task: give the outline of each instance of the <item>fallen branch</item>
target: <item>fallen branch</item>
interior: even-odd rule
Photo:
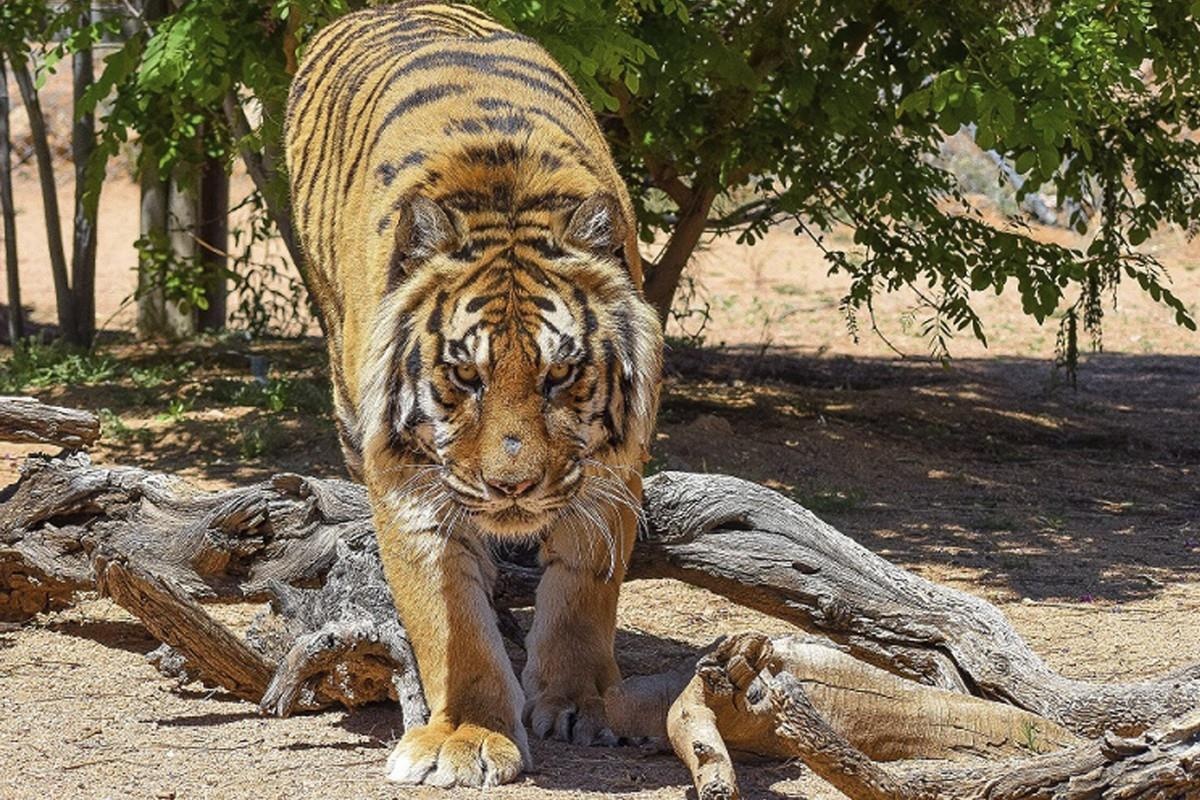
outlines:
[[[1041,660],[994,606],[972,595],[927,581],[868,551],[802,507],[763,486],[729,476],[669,472],[649,479],[644,503],[649,533],[636,547],[629,577],[669,577],[693,584],[841,643],[852,656],[918,682],[1005,702],[1049,718],[1078,734],[1092,737],[1110,730],[1126,735],[1140,732],[1159,719],[1177,717],[1200,705],[1200,665],[1194,665],[1149,682],[1099,685],[1060,676]]]
[[[0,396],[0,441],[53,445],[64,448],[75,449],[89,446],[98,438],[100,431],[99,419],[89,412],[45,404],[32,397]]]
[[[1200,797],[1200,709],[1133,738],[1123,738],[1110,733],[1093,742],[1035,758],[975,768],[937,766],[896,772],[883,768],[853,746],[824,720],[809,700],[801,683],[784,671],[774,679],[769,697],[778,717],[778,735],[792,743],[792,755],[801,759],[809,768],[852,800],[1094,800],[1098,798],[1119,798],[1123,800],[1195,800]]]
[[[852,800],[1078,800],[1104,798],[1175,800],[1200,797],[1200,709],[1133,739],[1107,734],[1094,742],[1082,742],[1052,724],[998,703],[946,695],[940,690],[917,686],[890,686],[894,676],[861,677],[874,668],[859,663],[824,666],[823,646],[794,638],[771,641],[759,634],[745,634],[727,639],[697,664],[696,675],[671,709],[669,727],[672,746],[691,772],[700,800],[721,800],[738,797],[736,777],[727,747],[800,760]],[[1038,732],[1027,739],[1026,757],[980,767],[945,765],[885,769],[879,759],[946,757],[966,735],[967,751],[995,759],[997,752],[985,752],[1006,738],[1006,729]],[[855,702],[829,695],[831,683],[837,692],[872,694],[882,686],[882,701]],[[971,704],[946,715],[945,702]],[[898,706],[897,688],[912,700]]]

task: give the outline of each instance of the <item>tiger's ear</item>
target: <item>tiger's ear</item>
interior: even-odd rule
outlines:
[[[458,248],[462,237],[461,233],[444,209],[432,200],[419,195],[415,195],[401,202],[395,233],[395,251],[393,262],[427,258],[438,253],[444,253]]]
[[[581,203],[573,213],[562,235],[562,240],[566,245],[604,256],[610,256],[624,245],[626,233],[620,206],[616,198],[607,192],[599,192],[592,195]]]

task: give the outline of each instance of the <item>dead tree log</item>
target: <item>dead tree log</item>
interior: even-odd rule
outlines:
[[[126,554],[189,597],[201,601],[260,601],[270,599],[268,586],[272,579],[295,586],[319,587],[334,562],[339,540],[356,550],[375,545],[362,487],[345,481],[308,479],[294,474],[279,474],[269,481],[222,492],[199,492],[180,479],[136,468],[92,466],[85,453],[59,459],[32,458],[23,463],[21,480],[0,492],[0,619],[16,620],[70,601],[73,592],[95,588],[92,558],[102,544],[112,553]]]
[[[791,501],[756,484],[725,476],[664,473],[646,481],[646,532],[635,548],[632,577],[673,577],[704,587],[838,641],[851,655],[899,675],[957,691],[966,690],[1034,712],[1084,736],[1139,733],[1161,718],[1180,716],[1200,704],[1200,665],[1153,682],[1097,685],[1066,679],[1045,666],[992,605],[964,593],[932,584],[872,554]],[[349,482],[281,475],[261,484],[220,492],[196,492],[181,481],[140,469],[96,467],[76,454],[66,459],[30,459],[18,483],[0,493],[0,616],[16,620],[95,584],[95,554],[114,553],[198,601],[271,599],[287,609],[287,586],[316,588],[338,559],[338,545],[377,560],[364,489]],[[401,648],[372,615],[373,634],[342,625],[335,613],[292,635],[289,646],[322,629],[329,649],[384,661]],[[502,562],[499,606],[529,605],[537,572]],[[328,662],[311,639],[297,655],[291,671],[310,687],[321,683]],[[302,701],[307,689],[277,685],[269,698],[280,711]],[[377,570],[362,570],[358,592],[387,592]],[[385,644],[373,650],[362,643],[373,636]],[[367,689],[356,687],[356,703]]]
[[[0,441],[53,445],[73,449],[87,447],[98,438],[100,431],[99,419],[89,412],[45,404],[33,397],[12,397],[0,396]]]
[[[778,719],[765,700],[767,677],[785,672],[800,681],[815,708],[836,732],[874,760],[891,761],[909,758],[954,758],[968,755],[994,759],[1046,752],[1081,743],[1081,739],[1053,722],[1013,706],[920,684],[896,676],[858,660],[815,637],[793,636],[771,640],[760,634],[745,633],[723,640],[699,660],[685,690],[679,691],[666,715],[666,734],[678,751],[685,748],[678,733],[687,727],[680,718],[710,715],[724,742],[732,749],[787,758],[794,756],[794,746],[776,733]],[[654,708],[655,702],[644,704],[632,694],[650,694],[644,689],[622,688],[620,700],[610,705]],[[657,708],[633,726],[647,729]]]
[[[802,507],[763,486],[729,476],[665,472],[647,481],[645,507],[649,533],[636,547],[629,577],[668,577],[694,584],[838,642],[852,655],[902,677],[1015,705],[1058,722],[1076,733],[1092,737],[1111,730],[1123,734],[1138,733],[1160,718],[1177,717],[1200,704],[1200,664],[1191,666],[1154,681],[1127,684],[1097,685],[1060,676],[1041,660],[994,606],[966,593],[932,583],[868,551]]]
[[[778,716],[778,735],[793,743],[793,755],[852,800],[1093,800],[1097,798],[1120,798],[1124,800],[1195,800],[1200,797],[1200,709],[1129,739],[1108,733],[1098,740],[1063,751],[1009,763],[972,768],[938,766],[894,772],[881,767],[849,743],[828,725],[808,700],[801,682],[784,672],[773,681],[770,698]]]
[[[864,749],[898,746],[888,739],[888,732],[898,733],[907,756],[933,755],[944,743],[953,747],[961,732],[951,731],[944,742],[938,690],[913,684],[899,691],[928,695],[898,708],[893,687],[846,673],[844,667],[823,668],[812,663],[812,645],[745,634],[728,639],[699,661],[694,678],[672,707],[668,723],[672,745],[691,772],[700,800],[731,800],[738,797],[736,774],[726,746],[800,760],[852,800],[1093,800],[1100,798],[1129,798],[1133,800],[1193,800],[1200,796],[1200,709],[1131,739],[1109,733],[1093,742],[1077,742],[1040,720],[1040,741],[1030,740],[1031,749],[1046,754],[977,767],[952,766],[886,768]],[[874,691],[882,685],[884,701],[867,708],[859,704],[829,701],[829,683],[847,679],[853,691]],[[999,712],[1000,731],[1013,724],[1028,724],[1001,704],[962,698]],[[909,740],[895,724],[898,716],[907,716],[906,725],[925,728]],[[968,711],[955,720],[988,720]],[[987,722],[975,732],[987,736]],[[878,726],[880,737],[867,726]]]
[[[246,645],[224,626],[217,622],[197,603],[176,587],[118,556],[97,555],[94,561],[98,588],[105,595],[136,615],[158,640],[184,654],[183,671],[213,685],[219,686],[238,697],[254,702],[259,700],[274,671],[274,663]]]

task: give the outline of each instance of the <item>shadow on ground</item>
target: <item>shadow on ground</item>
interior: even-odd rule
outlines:
[[[1070,389],[1045,361],[1008,358],[954,361],[949,367],[924,362],[816,358],[748,350],[671,353],[674,377],[664,407],[656,453],[663,467],[735,473],[779,488],[871,549],[911,568],[929,564],[962,569],[963,576],[1029,598],[1125,600],[1155,594],[1164,583],[1200,572],[1200,357],[1093,355],[1082,364],[1078,389]]]

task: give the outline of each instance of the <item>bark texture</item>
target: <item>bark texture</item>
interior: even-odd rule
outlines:
[[[7,319],[7,329],[9,344],[16,345],[24,336],[24,312],[21,301],[18,260],[15,205],[12,182],[12,161],[10,131],[10,102],[8,90],[8,77],[4,53],[0,51],[0,213],[3,217],[3,228],[5,244],[5,269],[8,306]]]
[[[852,800],[1152,800],[1194,800],[1200,797],[1200,709],[1128,739],[1108,732],[1097,740],[1062,751],[1009,763],[973,768],[939,766],[895,771],[881,767],[835,732],[809,702],[801,682],[783,672],[772,683],[770,700],[777,713],[779,736],[793,743],[793,755]]]
[[[1094,736],[1111,729],[1123,734],[1137,733],[1162,717],[1177,717],[1200,704],[1200,665],[1194,665],[1154,681],[1102,686],[1063,677],[1044,664],[995,607],[974,596],[929,582],[871,553],[794,502],[760,485],[728,476],[670,472],[648,480],[644,506],[649,533],[637,546],[629,577],[670,577],[694,584],[837,641],[853,656],[908,679],[1015,705],[1053,720],[1079,735]]]
[[[884,767],[864,751],[861,742],[871,745],[874,736],[862,734],[872,724],[894,731],[894,719],[888,719],[890,699],[872,708],[842,702],[819,708],[808,655],[797,660],[796,639],[771,641],[759,634],[743,634],[726,640],[698,662],[695,677],[671,708],[670,737],[676,752],[689,768],[700,798],[738,798],[736,779],[726,746],[747,750],[746,731],[753,731],[751,750],[785,758],[797,758],[852,800],[1096,800],[1100,799],[1173,800],[1200,798],[1200,709],[1130,739],[1109,733],[1091,742],[1072,741],[1069,737],[1030,739],[1026,757],[974,768],[955,765]],[[892,710],[912,715],[909,724],[939,727],[945,720],[922,711],[930,705],[921,702],[917,707]],[[830,676],[845,678],[848,674],[837,668],[818,671],[817,688]],[[832,721],[831,713],[854,721],[849,734]],[[873,691],[872,684],[851,680],[854,691]],[[919,733],[937,748],[940,732]],[[919,746],[909,757],[927,757]],[[918,687],[917,691],[934,692],[940,690]],[[970,713],[960,719],[979,719]],[[1000,704],[974,701],[999,708]]]
[[[37,398],[0,396],[0,441],[40,444],[48,444],[71,449],[87,447],[98,438],[100,431],[99,419],[89,412],[43,404]]]

